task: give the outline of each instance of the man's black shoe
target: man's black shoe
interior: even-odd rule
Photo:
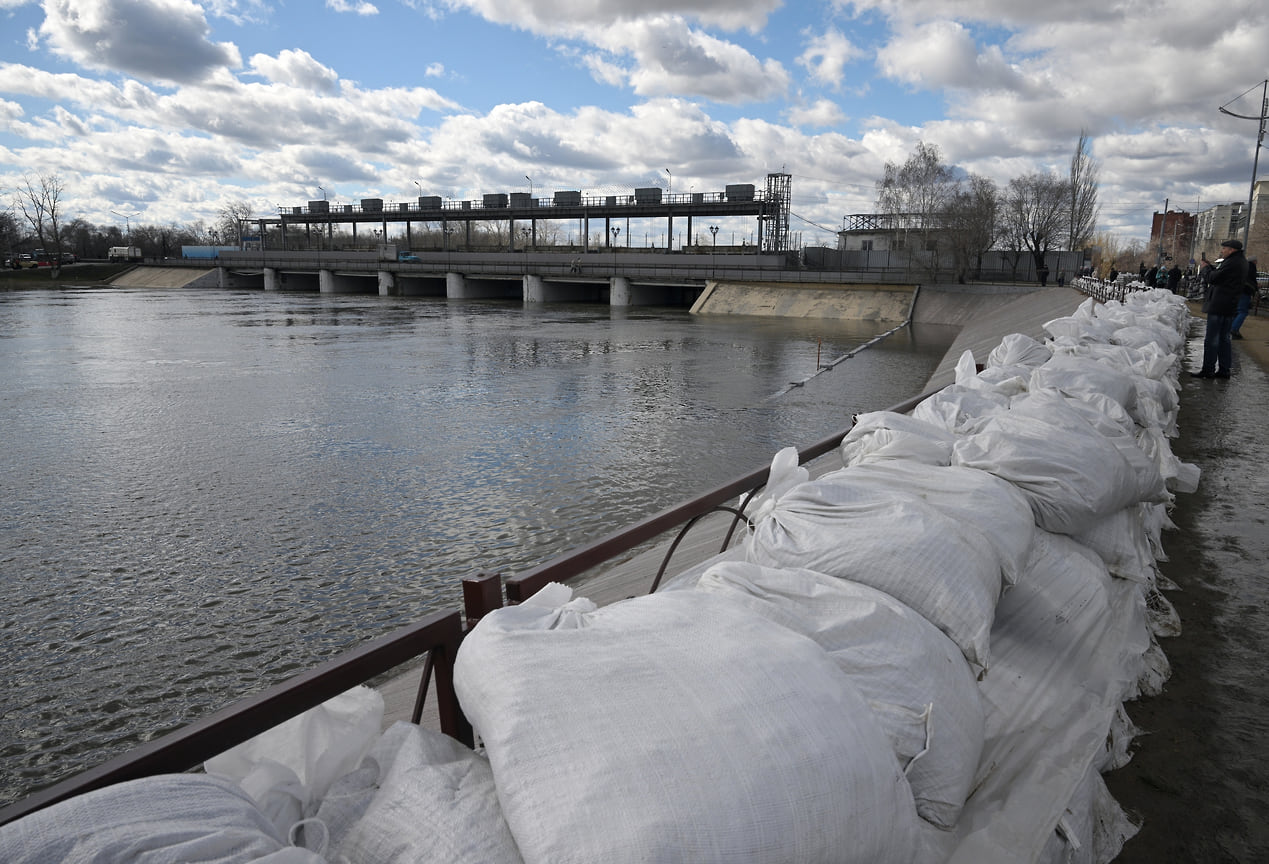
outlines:
[[[1231,377],[1230,372],[1226,371],[1218,371],[1213,377],[1220,379],[1228,379]]]
[[[1215,377],[1215,373],[1204,371],[1197,372],[1190,372],[1189,376],[1193,378],[1209,379]]]
[[[1231,339],[1242,339],[1244,338],[1240,333],[1236,332],[1231,332]]]

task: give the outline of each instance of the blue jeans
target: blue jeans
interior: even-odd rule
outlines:
[[[1202,372],[1209,373],[1217,372],[1229,374],[1232,364],[1232,351],[1231,330],[1235,316],[1210,314],[1207,318],[1203,357]]]
[[[1233,321],[1231,329],[1233,333],[1238,333],[1244,321],[1249,314],[1252,298],[1251,294],[1242,294],[1239,298],[1236,316]]]

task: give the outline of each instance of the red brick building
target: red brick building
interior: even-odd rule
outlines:
[[[1148,253],[1170,263],[1174,263],[1184,268],[1188,266],[1192,257],[1197,257],[1197,253],[1194,249],[1195,231],[1195,216],[1185,211],[1169,210],[1162,214],[1155,212],[1153,218]]]

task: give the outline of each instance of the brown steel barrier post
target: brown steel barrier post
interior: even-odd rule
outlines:
[[[501,574],[480,571],[473,575],[462,579],[462,588],[467,631],[471,629],[486,614],[502,606],[502,587]]]

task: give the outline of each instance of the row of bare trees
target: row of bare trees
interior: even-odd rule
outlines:
[[[20,186],[12,192],[6,208],[0,212],[0,253],[7,255],[43,250],[58,262],[66,252],[81,258],[106,258],[110,247],[129,245],[140,247],[147,257],[166,257],[178,255],[183,245],[238,245],[240,225],[251,218],[251,207],[246,201],[231,201],[221,208],[211,226],[201,220],[186,224],[157,225],[125,223],[124,231],[117,225],[100,226],[79,218],[68,218],[64,211],[65,184],[60,176],[53,174],[25,175]]]
[[[902,165],[887,161],[882,179],[877,182],[877,207],[895,230],[895,244],[936,278],[949,264],[961,282],[981,268],[982,256],[993,249],[1002,252],[1016,273],[1023,254],[1032,255],[1037,272],[1046,272],[1045,256],[1054,249],[1083,250],[1092,243],[1099,209],[1098,198],[1099,167],[1090,154],[1087,134],[1081,134],[1067,174],[1034,172],[1012,179],[1003,190],[988,177],[960,172],[945,163],[937,146],[922,141]]]

